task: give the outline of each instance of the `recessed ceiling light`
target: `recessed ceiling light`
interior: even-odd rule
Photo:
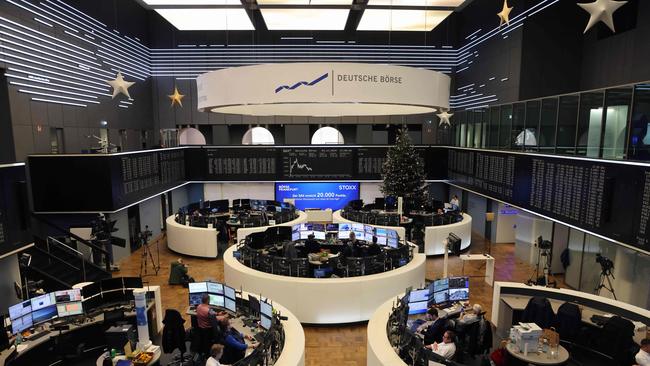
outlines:
[[[253,25],[244,9],[193,8],[187,9],[154,9],[158,13],[179,30],[254,30]]]
[[[240,0],[143,0],[144,3],[151,6],[172,6],[176,5],[183,6],[220,5],[240,5],[242,4]]]
[[[352,0],[257,0],[258,5],[352,5]]]
[[[427,6],[454,7],[461,5],[465,0],[369,0],[368,3],[369,6],[418,6],[422,7]]]
[[[297,9],[288,9],[260,8],[265,22],[269,30],[343,30],[347,21],[349,9],[309,9],[305,8]]]
[[[402,31],[429,31],[433,29],[449,15],[452,11],[406,10],[376,9],[366,9],[356,30],[365,31],[379,31],[383,30]]]

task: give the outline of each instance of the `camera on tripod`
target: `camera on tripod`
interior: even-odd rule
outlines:
[[[545,240],[541,237],[543,236],[539,236],[536,245],[537,243],[538,248],[543,251],[547,251],[552,249],[552,242],[548,240]]]
[[[615,278],[612,272],[614,268],[613,261],[608,258],[603,256],[598,252],[595,259],[598,264],[600,264],[601,268],[600,280],[598,285],[594,290],[597,295],[600,295],[601,290],[604,289],[608,290],[616,301],[617,299],[613,285],[611,280]]]
[[[613,268],[614,270],[614,265],[612,260],[608,258],[603,256],[599,253],[597,253],[596,256],[596,262],[600,264],[602,273],[606,275],[610,275],[612,270]]]
[[[148,227],[149,226],[145,225],[145,230],[140,233],[139,234],[139,238],[141,241],[142,245],[146,245],[149,241],[149,240],[152,236],[152,231],[148,229]]]

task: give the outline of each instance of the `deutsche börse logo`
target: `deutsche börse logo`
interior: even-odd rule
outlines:
[[[312,86],[329,77],[329,73],[325,73],[317,78],[310,82],[302,81],[300,81],[290,86],[286,85],[283,85],[279,86],[275,89],[275,93],[277,93],[285,89],[289,90],[293,90],[301,86],[302,85],[308,86]]]

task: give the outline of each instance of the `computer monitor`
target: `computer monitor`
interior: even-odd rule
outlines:
[[[268,317],[272,317],[272,305],[265,301],[261,301],[263,302],[260,302],[260,311],[261,315],[264,315]]]
[[[421,314],[426,313],[426,312],[428,308],[428,301],[422,301],[418,302],[410,302],[408,303],[409,309],[408,315]]]
[[[235,289],[226,285],[224,285],[224,293],[225,297],[234,300],[236,299],[236,294]]]
[[[74,301],[76,302],[58,303],[56,304],[57,310],[57,314],[59,318],[79,315],[83,314],[83,307],[81,301]]]
[[[209,305],[214,306],[220,307],[224,307],[224,296],[210,293],[209,296]]]
[[[54,292],[56,303],[74,302],[81,301],[81,293],[80,289],[72,289],[68,290],[64,290]]]
[[[49,293],[31,299],[32,314],[32,318],[33,324],[41,323],[52,319],[57,317],[57,311],[56,302],[55,298],[54,293]]]
[[[416,302],[427,301],[428,299],[429,294],[429,290],[430,289],[426,288],[425,289],[413,290],[410,294],[409,302]]]
[[[81,291],[84,298],[89,298],[96,295],[101,293],[101,282],[96,282],[88,284],[82,287]]]
[[[229,202],[228,198],[223,200],[219,200],[211,201],[210,204],[210,208],[213,209],[217,209],[218,212],[227,212],[229,209]]]
[[[338,232],[339,230],[339,224],[337,223],[330,223],[326,224],[326,231],[331,232]]]
[[[325,240],[326,236],[326,235],[325,231],[313,231],[314,237],[315,239],[320,240]]]
[[[133,288],[131,289],[139,288],[143,288],[143,281],[141,277],[123,277],[124,287],[125,288]]]
[[[449,288],[452,289],[465,288],[469,288],[469,278],[465,276],[466,277],[450,277],[449,280]]]
[[[467,288],[451,288],[447,291],[449,291],[449,300],[452,301],[465,301],[469,300],[469,289]]]
[[[314,223],[316,224],[312,224],[312,230],[315,231],[325,231],[325,225],[323,224],[318,224]]]
[[[338,233],[338,238],[341,239],[348,239],[351,231],[351,224],[347,223],[341,223],[339,224]]]
[[[195,283],[190,283],[188,284],[188,288],[190,293],[203,293],[208,292],[207,286],[207,282],[193,282]]]
[[[385,201],[386,208],[387,210],[396,209],[397,207],[397,198],[393,196],[386,196],[384,201]]]
[[[356,239],[361,240],[365,240],[365,234],[364,225],[362,224],[352,223],[351,226],[352,231],[355,233]]]
[[[29,300],[22,302],[9,307],[9,316],[11,320],[20,318],[31,313],[32,311],[31,302],[32,301]]]
[[[121,277],[116,277],[118,278],[113,278],[105,279],[101,281],[101,286],[102,292],[107,291],[115,290],[124,288],[123,287],[123,278]]]
[[[304,223],[300,224],[300,230],[303,231],[312,231],[313,229],[313,224],[309,223]]]
[[[102,292],[102,299],[104,304],[116,304],[125,303],[126,299],[125,294],[123,290],[113,290],[115,291],[110,291]]]
[[[234,313],[236,313],[236,301],[232,299],[226,297],[225,300],[225,304],[224,304],[226,309]]]
[[[55,293],[51,292],[46,294],[35,297],[30,300],[31,304],[32,312],[38,310],[48,307],[49,307],[56,304]]]
[[[296,241],[300,239],[300,225],[295,225],[293,226],[292,227],[291,240],[294,241]]]
[[[205,293],[190,293],[189,296],[189,305],[192,306],[197,306],[202,303],[202,298]]]
[[[368,225],[364,225],[364,240],[368,242],[372,242],[372,239],[375,234],[375,231],[373,226]]]
[[[433,302],[437,305],[449,302],[449,291],[447,290],[441,290],[443,291],[435,292],[433,295]]]
[[[12,334],[16,334],[32,327],[33,323],[32,315],[31,313],[21,317],[14,319],[13,318],[11,322],[12,330]]]
[[[264,316],[261,316],[260,319],[260,324],[265,330],[269,330],[271,328],[272,324],[272,318]]]
[[[259,300],[255,297],[249,294],[248,296],[249,308],[251,315],[256,315],[260,313],[260,304]]]
[[[103,304],[103,299],[101,295],[97,295],[90,298],[84,298],[83,304],[83,308],[86,313],[91,313]]]
[[[443,278],[433,281],[433,292],[435,293],[440,291],[447,290],[449,287],[449,278]]]
[[[386,245],[392,248],[398,248],[399,244],[399,239],[396,231],[394,230],[388,229],[387,228],[386,233],[387,238]]]
[[[208,293],[215,294],[223,295],[224,291],[223,284],[214,282],[207,282],[207,287]]]
[[[300,240],[301,238],[303,240],[308,239],[309,235],[313,233],[313,231],[308,231],[306,230],[302,231],[301,229],[300,234]]]

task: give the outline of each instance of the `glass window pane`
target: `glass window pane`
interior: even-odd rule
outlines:
[[[606,159],[624,159],[625,144],[627,129],[627,123],[631,107],[632,88],[617,88],[606,90],[606,100],[607,112],[605,116],[605,128],[603,142],[603,150],[602,157]]]
[[[524,147],[525,132],[524,134],[525,104],[523,103],[517,103],[513,105],[512,126],[511,138],[512,148],[520,149]]]
[[[569,264],[566,269],[565,276],[565,283],[575,289],[579,289],[580,283],[580,273],[582,261],[584,233],[575,229],[570,229],[568,246],[569,254]]]
[[[635,85],[632,119],[631,123],[630,140],[628,146],[628,159],[639,160],[650,160],[650,87],[650,83],[646,84],[639,84]]]
[[[557,153],[575,154],[576,127],[578,112],[578,95],[568,95],[560,97],[559,102],[558,124],[557,139]]]
[[[498,145],[499,127],[499,107],[490,107],[490,117],[489,128],[488,137],[489,135],[488,144],[488,148],[498,148],[499,144]]]
[[[540,131],[538,144],[540,148],[540,151],[552,152],[555,148],[555,140],[557,116],[558,102],[558,98],[548,98],[542,100],[542,103],[540,117]]]
[[[501,108],[499,130],[499,149],[509,149],[511,146],[511,140],[512,118],[512,105],[502,105]]]
[[[577,154],[595,158],[599,157],[602,128],[602,121],[604,94],[603,90],[595,92],[582,93],[580,99],[580,107],[578,123],[578,127]]]
[[[530,150],[534,150],[538,145],[538,128],[540,116],[540,106],[541,102],[538,100],[534,101],[530,101],[526,102],[525,132],[524,139],[524,149]]]
[[[467,129],[467,147],[475,147],[473,146],[474,136],[474,124],[472,120],[473,114],[473,112],[469,111],[471,112],[467,112],[468,116]]]
[[[601,266],[596,262],[597,254],[604,256],[615,262],[616,258],[616,245],[603,239],[587,234],[585,238],[585,245],[584,247],[582,272],[580,284],[580,290],[585,292],[594,293],[600,282]]]

